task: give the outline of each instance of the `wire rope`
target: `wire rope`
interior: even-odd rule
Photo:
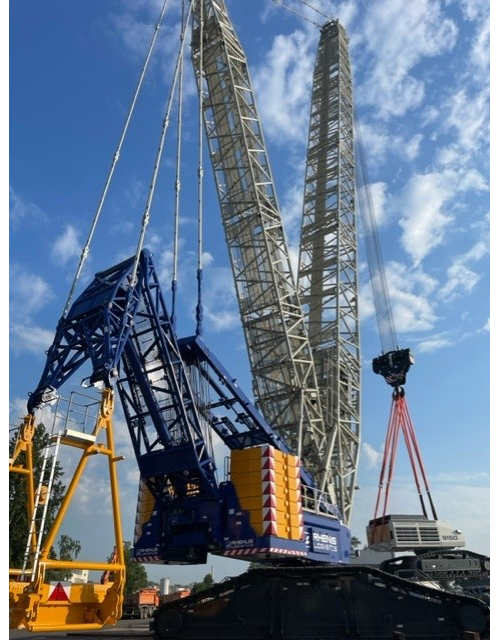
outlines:
[[[373,294],[375,312],[381,344],[382,353],[387,353],[398,349],[398,342],[390,300],[385,270],[375,216],[368,175],[364,150],[359,122],[356,109],[354,109],[354,119],[356,166],[355,174],[358,199],[364,233],[366,252]]]
[[[286,9],[291,13],[304,20],[311,23],[312,24],[317,27],[321,27],[321,25],[308,18],[294,9],[293,9],[282,1],[283,0],[273,0],[274,3]],[[317,11],[316,8],[315,11]]]
[[[317,8],[310,3],[305,0],[301,0],[301,3],[314,11],[319,15],[330,21],[331,20],[333,20],[333,17],[326,14],[322,12]]]
[[[172,294],[171,315],[171,320],[174,332],[176,328],[176,301],[177,283],[178,261],[178,244],[179,222],[179,215],[181,184],[180,176],[181,174],[182,124],[183,118],[183,56],[181,56],[180,63],[180,69],[178,89],[178,109],[177,132],[176,168],[175,185],[174,219],[173,242],[173,265],[171,289]],[[181,24],[184,24],[185,4],[183,0],[182,7]],[[185,36],[185,30],[181,29],[180,39],[182,48],[182,41]]]
[[[151,41],[134,94],[122,131],[101,196],[86,242],[81,254],[80,259],[72,284],[61,318],[65,318],[69,310],[75,290],[89,252],[91,243],[98,223],[111,181],[117,164],[120,157],[121,151],[131,120],[150,60],[167,6],[169,0],[165,0],[155,27],[154,33]]]
[[[202,288],[203,248],[202,244],[203,234],[203,131],[203,93],[202,89],[203,77],[203,54],[204,32],[204,3],[200,1],[199,5],[200,45],[198,81],[199,111],[198,114],[198,243],[197,286],[196,327],[195,333],[198,337],[202,332],[203,305],[202,307]]]
[[[144,244],[144,240],[147,228],[150,218],[150,211],[152,202],[156,187],[159,168],[165,142],[166,134],[168,129],[172,105],[176,86],[179,75],[184,48],[185,39],[184,36],[181,40],[176,61],[173,79],[165,111],[165,116],[163,120],[161,134],[154,165],[152,177],[146,204],[142,219],[141,229],[135,255],[134,263],[129,285],[129,291],[132,291],[136,283],[138,266],[141,252]],[[191,11],[192,4],[190,4],[185,23],[181,30],[185,32]]]

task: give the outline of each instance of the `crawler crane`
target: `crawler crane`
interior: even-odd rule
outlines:
[[[139,245],[135,256],[100,272],[62,316],[39,383],[27,402],[30,422],[38,409],[58,397],[58,390],[85,365],[92,367],[87,384],[103,390],[106,398],[119,397],[141,475],[133,551],[137,562],[164,564],[203,564],[208,553],[250,561],[259,566],[203,592],[160,606],[150,625],[154,640],[166,638],[400,638],[489,638],[489,607],[477,598],[433,589],[374,568],[350,564],[351,540],[349,526],[359,449],[360,366],[355,211],[355,177],[352,96],[347,36],[336,19],[322,27],[314,76],[298,288],[295,282],[246,60],[223,0],[196,0],[188,5],[192,23],[192,58],[241,317],[252,373],[255,404],[246,396],[197,331],[194,336],[179,338],[163,296],[151,252]],[[45,559],[30,550],[29,559],[35,564],[31,578],[13,600],[10,621],[34,631],[50,629],[55,610],[42,587]],[[106,591],[111,614],[94,598],[90,617],[86,600],[73,620],[73,629],[114,623],[120,614],[122,592],[118,583],[114,592]],[[229,452],[229,473],[219,481],[211,439],[215,432]],[[120,576],[120,561],[99,568]],[[73,609],[71,598],[61,616]]]

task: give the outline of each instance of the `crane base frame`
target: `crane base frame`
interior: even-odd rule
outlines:
[[[26,591],[26,583],[11,583],[10,582],[10,625],[11,629],[24,628],[31,632],[46,632],[92,630],[102,629],[103,625],[114,625],[121,618],[121,604],[123,599],[118,588],[112,583],[103,586],[97,583],[77,584],[71,584],[67,582],[58,582],[44,583],[37,593]]]
[[[238,640],[268,638],[316,640],[321,639],[385,639],[404,638],[462,640],[469,634],[479,640],[489,638],[489,607],[478,599],[449,593],[414,583],[365,566],[312,567],[252,569],[237,577],[223,582],[208,590],[161,606],[155,613],[150,624],[154,640],[212,638]]]

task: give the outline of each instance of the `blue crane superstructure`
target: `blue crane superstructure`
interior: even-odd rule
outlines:
[[[135,541],[134,552],[136,560],[156,558],[158,563],[205,563],[208,553],[236,556],[239,550],[249,559],[268,559],[270,550],[280,562],[300,557],[309,562],[348,563],[350,555],[350,533],[339,512],[318,489],[307,471],[301,467],[300,478],[304,496],[304,526],[305,535],[302,540],[291,540],[274,536],[256,536],[241,506],[231,480],[218,483],[216,463],[208,446],[207,428],[213,430],[230,451],[265,445],[292,455],[286,444],[275,434],[254,405],[199,336],[177,339],[162,294],[150,251],[142,250],[133,285],[131,281],[134,271],[134,257],[97,274],[92,282],[73,304],[66,316],[61,319],[38,386],[29,398],[28,408],[31,413],[43,402],[49,401],[61,386],[89,359],[93,368],[88,383],[117,388],[128,427],[141,477],[156,501],[156,514],[145,527],[144,536]],[[193,390],[193,377],[206,380],[212,397]]]

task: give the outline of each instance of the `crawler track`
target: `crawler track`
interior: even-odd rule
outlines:
[[[223,582],[210,589],[159,608],[150,623],[154,639],[161,640],[174,638],[200,640],[206,638],[240,640],[260,639],[349,640],[353,639],[376,640],[400,638],[406,640],[462,640],[466,638],[489,639],[489,606],[478,599],[431,588],[365,566],[328,568],[316,567],[254,569]]]

